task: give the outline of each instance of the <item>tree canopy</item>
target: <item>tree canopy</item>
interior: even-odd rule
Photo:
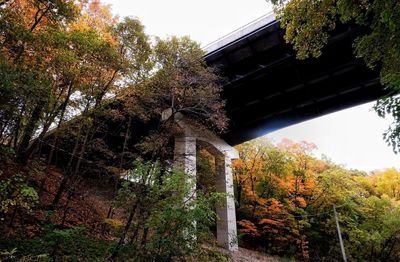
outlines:
[[[136,19],[128,17],[120,20],[113,15],[109,7],[96,0],[78,2],[66,0],[50,1],[10,0],[1,3],[0,12],[0,68],[0,142],[12,147],[16,151],[17,159],[23,165],[39,149],[45,136],[50,129],[58,130],[70,119],[79,116],[80,120],[76,131],[76,141],[71,149],[73,155],[82,157],[91,136],[96,129],[96,123],[91,114],[102,111],[113,96],[123,104],[123,110],[109,110],[115,119],[118,115],[127,121],[134,118],[144,121],[160,117],[161,112],[169,107],[174,113],[183,112],[197,122],[206,125],[215,131],[225,131],[227,124],[223,102],[220,97],[221,88],[216,84],[217,77],[211,68],[207,68],[202,58],[203,52],[198,44],[187,38],[151,39],[144,32],[144,26]],[[57,138],[52,146],[57,148]],[[71,158],[71,163],[80,161]]]
[[[213,132],[224,132],[228,124],[217,76],[212,68],[208,68],[203,59],[204,52],[197,43],[186,37],[152,38],[146,35],[143,24],[137,19],[129,17],[120,19],[112,13],[110,7],[97,0],[84,1],[64,0],[0,0],[0,233],[0,259],[45,260],[88,260],[108,261],[107,253],[115,261],[167,261],[192,255],[199,247],[192,234],[207,234],[209,224],[217,219],[213,208],[220,197],[214,192],[199,194],[190,204],[186,203],[189,186],[184,173],[172,169],[173,136],[178,132],[174,120],[175,113],[183,113],[198,126]],[[81,191],[82,184],[93,179],[97,182],[91,188],[107,184],[108,198],[101,206],[94,202],[90,212],[82,211],[90,197]],[[30,235],[27,246],[12,238],[24,235]],[[161,122],[161,113],[167,109],[171,110],[171,118]],[[96,205],[102,213],[105,207],[108,211],[101,215],[95,211]],[[40,251],[27,247],[41,245]],[[92,246],[100,247],[98,252],[93,252]],[[122,213],[122,217],[113,217],[114,213]],[[4,245],[13,247],[8,251]]]
[[[347,169],[328,160],[321,160],[312,155],[316,145],[304,141],[298,143],[285,139],[276,146],[264,139],[259,139],[237,146],[241,158],[233,163],[238,224],[242,245],[262,249],[271,254],[296,257],[299,261],[308,260],[312,261],[335,260],[341,257],[332,205],[337,204],[341,229],[347,254],[349,261],[397,261],[400,257],[400,244],[399,217],[400,207],[398,199],[398,181],[400,172],[395,169],[388,169],[368,175],[360,171]]]

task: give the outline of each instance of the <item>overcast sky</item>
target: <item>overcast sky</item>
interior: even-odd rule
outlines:
[[[170,0],[166,1],[156,0],[107,0],[102,2],[111,4],[113,12],[121,17],[128,16],[137,17],[144,25],[148,34],[163,37],[170,35],[182,36],[186,35],[199,42],[203,46],[258,18],[272,10],[270,5],[264,0],[204,0],[200,1],[186,0]],[[394,154],[382,139],[382,134],[390,123],[390,119],[381,119],[371,110],[373,103],[367,104],[325,116],[276,131],[267,135],[267,137],[278,143],[282,138],[288,138],[294,141],[299,141],[303,140],[315,143],[319,149],[316,154],[325,154],[336,163],[342,164],[349,168],[355,168],[368,171],[390,167],[400,168],[400,156]]]

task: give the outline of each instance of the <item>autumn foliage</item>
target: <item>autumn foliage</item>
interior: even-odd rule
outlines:
[[[242,244],[251,248],[256,248],[272,254],[295,257],[299,260],[309,260],[336,259],[341,257],[332,209],[333,204],[337,205],[348,257],[355,261],[363,261],[371,259],[378,262],[383,257],[389,261],[396,261],[400,254],[399,231],[397,227],[400,222],[399,217],[394,218],[400,211],[398,199],[399,181],[399,171],[391,169],[374,173],[370,175],[356,170],[348,170],[329,161],[316,158],[313,154],[316,148],[314,144],[302,141],[298,143],[285,139],[276,146],[264,139],[260,139],[237,146],[241,157],[233,163],[237,204],[238,227]],[[380,213],[373,218],[369,215],[375,212]],[[366,244],[369,248],[360,248]]]
[[[191,235],[208,232],[217,218],[213,209],[221,196],[215,193],[215,157],[199,149],[198,174],[198,195],[189,205],[185,199],[190,185],[185,182],[185,175],[171,168],[174,135],[182,131],[174,125],[174,115],[181,112],[196,126],[218,134],[229,128],[217,74],[203,62],[203,51],[198,44],[187,38],[152,39],[145,34],[143,25],[136,19],[115,17],[108,6],[99,1],[51,0],[0,0],[0,260],[23,261],[108,261],[170,261],[174,259],[197,258],[198,247]],[[347,254],[352,261],[400,261],[400,177],[398,169],[389,169],[368,175],[363,172],[346,169],[327,160],[321,160],[312,155],[316,145],[305,142],[295,143],[286,139],[276,146],[262,139],[239,145],[240,159],[233,163],[240,245],[278,255],[313,261],[336,261],[340,256],[331,205],[337,205]],[[171,114],[165,121],[161,121],[161,115],[167,108]],[[217,256],[214,261],[220,261],[225,256]]]
[[[78,260],[87,252],[79,252],[80,240],[87,244],[88,252],[101,240],[112,242],[100,244],[107,249],[92,253],[90,259],[104,261],[110,253],[115,261],[125,255],[131,259],[139,254],[126,254],[125,250],[134,246],[148,256],[157,251],[163,259],[185,254],[196,246],[182,244],[188,237],[182,229],[192,224],[192,217],[200,209],[181,209],[187,216],[173,217],[170,212],[177,203],[172,203],[164,214],[151,205],[140,203],[144,207],[132,208],[134,201],[120,210],[115,201],[126,175],[138,168],[135,164],[141,159],[162,166],[157,178],[143,185],[143,192],[156,184],[163,184],[171,170],[173,135],[178,131],[174,124],[174,114],[183,112],[195,125],[208,127],[211,131],[220,132],[226,130],[228,122],[224,112],[225,102],[220,98],[221,90],[214,69],[208,68],[202,58],[204,53],[198,44],[187,37],[152,38],[144,33],[144,27],[139,20],[131,17],[117,18],[108,6],[97,0],[84,1],[64,0],[0,0],[0,236],[0,259],[39,259],[36,255],[59,261]],[[104,201],[97,201],[85,187],[106,186]],[[174,194],[157,192],[150,201],[160,203]],[[177,219],[173,233],[162,215]],[[168,108],[172,112],[169,120],[161,121],[161,113]],[[13,240],[27,233],[29,237],[24,244]],[[43,245],[44,253],[24,247]],[[156,231],[161,230],[156,241],[147,243]],[[173,243],[176,249],[169,249],[165,243]],[[153,224],[149,230],[149,218]],[[203,210],[207,203],[203,202]]]

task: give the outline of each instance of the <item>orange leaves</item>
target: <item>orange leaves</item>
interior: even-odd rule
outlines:
[[[246,167],[246,165],[243,160],[239,159],[234,159],[236,160],[233,160],[232,164],[232,168],[235,169],[242,169]]]
[[[266,199],[260,197],[255,194],[251,194],[252,200],[249,199],[249,195],[245,194],[250,203],[246,205],[241,210],[246,209],[252,212],[251,222],[250,220],[243,220],[238,224],[244,228],[241,232],[255,236],[262,235],[277,234],[284,229],[286,222],[286,217],[288,214],[285,208],[281,202],[274,198]]]
[[[262,248],[272,254],[293,256],[300,261],[319,260],[321,254],[329,253],[330,246],[337,245],[336,238],[334,220],[332,212],[332,203],[343,204],[342,214],[340,218],[342,222],[344,235],[348,236],[352,234],[359,236],[361,228],[359,222],[372,217],[376,220],[382,210],[377,203],[379,196],[382,201],[400,201],[400,172],[394,168],[375,173],[369,176],[360,171],[346,169],[328,161],[317,159],[310,154],[316,147],[310,143],[302,142],[297,144],[285,139],[278,147],[267,147],[251,142],[238,146],[242,159],[237,161],[234,166],[237,190],[241,197],[238,216],[241,220],[239,224],[240,231],[245,234],[243,240],[258,248]],[[371,203],[374,207],[374,216],[365,215],[373,210],[366,211]],[[377,233],[377,228],[372,226],[373,231]]]
[[[307,205],[305,199],[302,197],[295,197],[294,201],[295,201],[298,207],[305,208]]]
[[[68,20],[72,20],[79,12],[79,6],[72,0],[46,1],[30,0],[15,0],[10,2],[1,8],[6,9],[17,18],[20,24],[26,29],[31,32],[34,32],[40,29],[44,29],[47,27],[56,25],[64,23]]]
[[[276,220],[264,218],[265,219],[261,219],[259,222],[260,225],[267,224],[276,226],[281,224]]]
[[[266,200],[258,195],[255,191],[251,190],[251,188],[247,187],[244,188],[244,193],[247,199],[251,202],[256,202],[257,204],[262,206],[266,204]]]
[[[255,224],[248,220],[242,220],[237,223],[241,226],[240,232],[244,234],[248,234],[254,237],[256,237],[260,235]]]
[[[117,17],[112,14],[110,5],[103,4],[98,0],[93,0],[86,5],[83,9],[82,15],[73,23],[69,26],[72,30],[85,31],[95,30],[107,42],[113,45],[117,44],[115,39],[112,34],[111,30],[111,26],[115,25],[118,21],[118,17]]]
[[[289,249],[295,248],[297,255],[304,259],[308,259],[308,243],[304,234],[304,219],[298,217],[298,212],[307,207],[308,203],[317,189],[316,175],[326,169],[328,165],[325,161],[316,159],[310,154],[317,148],[314,144],[306,142],[295,143],[285,138],[277,147],[262,141],[250,142],[237,146],[241,159],[233,163],[238,193],[242,196],[239,214],[243,219],[239,223],[240,231],[255,241],[260,241],[260,245],[268,249],[270,253],[283,254]]]

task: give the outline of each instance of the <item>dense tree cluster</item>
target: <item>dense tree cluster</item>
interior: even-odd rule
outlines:
[[[216,198],[210,194],[196,199],[191,206],[183,201],[187,186],[182,183],[183,174],[171,169],[172,138],[179,130],[174,124],[174,114],[183,112],[193,123],[215,132],[222,132],[228,127],[220,88],[217,84],[217,77],[212,68],[208,68],[203,60],[203,50],[187,37],[151,38],[145,34],[143,25],[136,19],[127,17],[121,20],[113,15],[109,7],[97,0],[87,1],[61,0],[0,0],[0,168],[0,239],[1,245],[0,258],[57,260],[80,259],[96,245],[106,248],[90,254],[94,260],[105,261],[109,255],[113,260],[136,259],[170,260],[174,257],[185,256],[197,247],[191,235],[201,231],[201,225],[216,219],[211,205]],[[86,197],[81,186],[92,178],[99,184],[107,184],[110,191],[106,215],[100,218],[94,211],[91,218],[76,204]],[[108,241],[110,233],[115,241],[104,243],[86,236],[85,230],[72,220],[88,225],[85,220],[94,221],[87,230],[89,235]],[[172,112],[169,119],[161,122],[161,114],[166,108]],[[17,235],[25,229],[32,238],[20,240]],[[125,211],[126,216],[112,217],[116,209]],[[41,245],[43,251],[29,249],[24,246]],[[102,229],[97,228],[98,220],[102,220]],[[192,220],[198,220],[196,227]],[[78,242],[84,251],[80,252]],[[61,169],[56,171],[54,165]]]
[[[368,175],[359,171],[346,169],[327,160],[320,160],[311,155],[316,146],[306,142],[294,143],[289,140],[284,140],[277,147],[262,139],[245,143],[237,147],[241,158],[234,163],[235,188],[237,201],[238,225],[242,238],[243,244],[259,248],[273,254],[296,257],[301,260],[320,261],[340,261],[340,250],[332,207],[333,203],[337,206],[342,233],[347,254],[350,261],[398,261],[400,257],[400,206],[399,202],[400,172],[394,169],[389,169]]]
[[[172,38],[165,40],[157,39],[153,45],[139,21],[128,17],[120,21],[111,14],[109,7],[95,0],[88,3],[63,0],[55,1],[16,0],[3,2],[0,8],[1,78],[0,82],[0,141],[17,151],[17,160],[24,165],[31,155],[37,151],[45,135],[52,129],[58,130],[68,120],[79,114],[81,119],[75,123],[76,135],[76,144],[71,153],[75,156],[80,156],[86,150],[87,144],[95,125],[90,115],[97,111],[101,111],[108,102],[110,97],[120,97],[124,105],[124,112],[110,112],[114,118],[134,117],[146,120],[159,115],[164,109],[171,108],[173,113],[184,112],[197,120],[204,121],[216,130],[224,130],[227,122],[223,112],[224,103],[219,99],[220,89],[215,83],[216,78],[211,69],[206,68],[202,58],[203,52],[198,45],[187,38]],[[79,164],[75,164],[72,169],[79,169]],[[52,145],[57,147],[57,138]]]

